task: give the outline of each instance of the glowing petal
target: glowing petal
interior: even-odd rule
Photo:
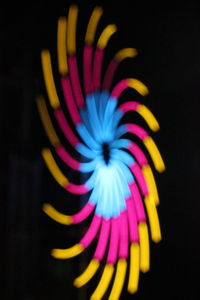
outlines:
[[[132,48],[124,48],[117,52],[113,59],[110,62],[107,68],[103,81],[103,90],[110,90],[110,89],[113,79],[115,73],[117,68],[118,67],[120,62],[125,59],[130,57],[131,58],[138,54],[137,53],[136,49]]]
[[[150,200],[148,196],[144,199],[145,203],[149,219],[150,224],[151,236],[153,241],[155,242],[159,242],[161,239],[161,233],[159,221],[157,212],[155,204],[151,201]]]
[[[62,109],[59,108],[54,111],[55,117],[59,126],[66,138],[71,144],[74,147],[78,144],[80,143],[78,139],[73,132],[62,110]]]
[[[112,288],[111,293],[108,299],[111,300],[118,300],[120,296],[123,286],[125,278],[126,273],[127,263],[125,259],[119,259],[117,266],[117,268],[114,283]]]
[[[149,93],[148,88],[140,81],[136,79],[132,78],[130,79],[128,79],[128,86],[134,89],[142,95],[145,96]]]
[[[117,61],[121,61],[126,58],[129,57],[131,58],[137,55],[137,50],[134,48],[126,48],[122,49],[116,53],[115,58]]]
[[[82,239],[81,238],[80,244],[85,248],[87,248],[91,243],[94,239],[96,235],[101,224],[102,219],[96,215],[95,214],[89,228]]]
[[[69,248],[65,249],[54,249],[51,251],[51,255],[55,258],[60,259],[66,259],[74,257],[78,255],[82,252],[83,252],[84,249],[82,245],[78,244],[75,245]]]
[[[74,55],[70,55],[68,59],[69,69],[72,86],[73,91],[78,108],[79,107],[83,107],[84,105],[84,99],[81,88],[79,77],[79,75],[76,56]]]
[[[74,124],[76,125],[82,122],[80,117],[79,112],[75,103],[75,100],[72,91],[69,77],[68,76],[64,76],[66,77],[61,78],[61,82],[63,90],[63,91],[65,98],[65,102],[67,106],[69,113]]]
[[[157,171],[162,172],[165,170],[165,166],[163,160],[159,151],[157,147],[151,137],[146,137],[143,141],[154,163],[155,167]]]
[[[143,195],[146,195],[148,192],[146,181],[142,172],[139,166],[135,161],[134,163],[130,168],[133,173],[133,174],[136,179],[138,183],[140,188]]]
[[[141,166],[143,166],[147,164],[148,162],[146,157],[138,145],[132,142],[131,141],[127,148],[132,154],[136,159],[140,165]]]
[[[70,56],[76,53],[76,26],[77,22],[78,8],[76,5],[71,5],[69,9],[68,20],[67,40],[67,50]]]
[[[122,259],[127,259],[128,257],[128,243],[129,239],[128,232],[128,220],[127,211],[125,211],[121,213],[120,218],[120,235],[119,252],[119,257]]]
[[[100,18],[103,12],[103,9],[100,7],[95,7],[94,11],[93,12],[89,21],[86,33],[85,39],[85,43],[89,45],[93,44],[94,39],[97,26]]]
[[[50,150],[48,148],[44,148],[42,151],[42,155],[45,162],[49,170],[57,182],[63,187],[64,187],[68,184],[68,180],[63,174],[58,167],[52,155]]]
[[[110,24],[112,25],[108,25],[103,31],[97,43],[97,47],[100,49],[104,49],[106,46],[111,36],[115,33],[117,29],[116,25]]]
[[[110,264],[115,264],[117,259],[118,250],[119,244],[119,218],[112,218],[111,223],[111,232],[110,243],[108,252],[107,263]]]
[[[60,104],[56,90],[55,82],[54,81],[52,68],[51,63],[51,59],[50,52],[47,50],[43,50],[41,54],[42,64],[44,78],[48,96],[51,105],[54,109],[59,107],[60,105]]]
[[[151,112],[147,107],[143,105],[139,105],[136,110],[145,120],[150,128],[154,131],[160,130],[158,129],[160,128],[158,123],[154,116]]]
[[[149,196],[152,198],[156,205],[160,204],[159,203],[159,198],[157,189],[154,177],[151,169],[149,165],[146,165],[142,167],[142,171],[146,180],[149,192]]]
[[[84,75],[83,73],[84,78],[84,82],[85,94],[91,94],[93,90],[92,73],[92,58],[93,50],[92,46],[88,45],[85,45],[84,49],[83,60],[83,69]]]
[[[92,295],[90,299],[91,300],[98,300],[102,299],[103,295],[104,295],[109,285],[112,278],[112,277],[114,270],[114,266],[111,264],[106,264],[106,265],[103,272],[102,276],[98,285],[96,289]]]
[[[96,249],[94,254],[94,258],[100,261],[103,257],[106,249],[109,237],[110,231],[110,219],[107,219],[109,220],[103,218],[102,223],[101,231],[100,232],[98,241]]]
[[[37,97],[37,106],[40,116],[42,122],[47,135],[52,145],[55,146],[60,144],[60,141],[55,131],[50,118],[49,115],[45,101],[43,97],[41,96],[39,97]]]
[[[52,69],[51,62],[50,52],[47,50],[43,50],[41,54],[42,65],[44,78],[47,91],[49,99],[51,106],[55,109],[59,107],[60,105],[60,104],[56,90],[55,84],[54,81]]]
[[[139,222],[139,230],[140,248],[140,268],[142,272],[146,272],[149,270],[150,266],[149,249],[149,241],[147,225],[145,222],[141,222],[140,224]]]
[[[94,259],[92,259],[90,263],[83,273],[78,277],[75,279],[74,284],[76,287],[80,287],[86,284],[94,275],[99,267],[100,264],[98,260]]]
[[[138,289],[139,276],[140,268],[140,248],[138,243],[132,243],[130,249],[130,268],[129,273],[128,288],[128,292],[132,294],[136,292]]]
[[[43,208],[42,206],[44,212],[51,218],[57,222],[62,223],[60,224],[68,225],[72,224],[72,220],[71,216],[66,215],[59,212],[51,205],[47,203],[43,204]]]
[[[60,143],[60,141],[56,133],[50,118],[44,98],[41,96],[37,98],[37,106],[42,123],[46,133],[52,145],[56,148],[56,152],[59,156],[66,164],[67,165],[76,170],[79,170],[80,164],[77,160],[73,159],[73,158]],[[69,140],[72,141],[72,145],[77,143],[77,139],[76,139],[71,130],[71,136],[70,136]],[[62,110],[60,114],[59,115],[59,111],[57,108],[56,114],[57,118],[61,121],[62,124],[66,124],[65,120],[64,121],[65,123],[62,123]],[[86,164],[81,164],[86,167],[87,167],[87,162]],[[68,130],[67,133],[68,135],[70,132],[70,130]]]
[[[61,75],[65,75],[68,73],[67,54],[66,40],[67,32],[67,22],[66,17],[60,17],[58,21],[57,42],[57,48],[58,64],[59,72]]]

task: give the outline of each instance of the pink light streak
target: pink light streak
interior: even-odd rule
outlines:
[[[78,185],[71,183],[67,183],[67,186],[66,184],[65,190],[66,190],[71,193],[76,194],[83,194],[88,192],[89,191],[86,185],[85,184],[79,185]]]
[[[82,222],[84,220],[91,214],[95,207],[96,206],[90,203],[87,203],[80,211],[72,216],[73,225],[74,224],[76,224]]]
[[[147,132],[141,127],[135,124],[126,124],[126,128],[128,132],[135,134],[137,136],[142,140],[143,140],[147,137],[149,136]]]
[[[86,45],[84,46],[83,61],[83,65],[84,79],[84,83],[85,93],[86,95],[92,93],[93,89],[92,80],[92,54],[93,50],[92,46],[88,45]]]
[[[108,241],[110,231],[110,227],[111,223],[110,219],[107,220],[103,218],[102,220],[102,224],[100,234],[98,241],[98,243],[94,254],[94,258],[100,261],[101,261],[104,256],[106,249]]]
[[[59,108],[54,111],[55,117],[59,125],[65,136],[69,141],[73,147],[77,147],[75,146],[80,143],[80,142],[76,136],[75,136],[66,119],[63,112],[60,108]]]
[[[128,240],[129,242],[128,233],[128,226],[127,211],[122,211],[120,215],[120,238],[119,253],[119,257],[123,259],[126,259],[128,256]]]
[[[136,111],[138,107],[140,104],[139,102],[131,101],[124,103],[120,105],[118,109],[122,112],[125,113],[129,111]]]
[[[80,107],[80,108],[84,106],[84,99],[82,94],[81,87],[79,79],[77,63],[75,54],[71,56],[69,56],[68,61],[70,74],[70,78],[72,83],[72,86],[75,97],[76,102],[78,107]]]
[[[99,49],[97,48],[95,52],[94,63],[93,75],[94,85],[95,90],[100,90],[101,84],[101,77],[102,65],[104,53],[104,51],[103,49]]]
[[[143,195],[144,195],[144,196],[148,194],[148,190],[146,182],[143,174],[139,166],[135,161],[134,163],[130,168],[138,183]]]
[[[119,243],[119,230],[120,226],[119,217],[115,218],[112,218],[111,221],[111,233],[109,249],[108,253],[107,262],[109,264],[115,264],[117,259]]]
[[[129,183],[130,192],[131,190],[132,198],[133,198],[136,210],[137,218],[139,222],[144,222],[146,221],[146,217],[144,208],[141,196],[138,188],[136,183],[134,182],[130,184]]]
[[[129,230],[129,234],[131,243],[137,243],[139,241],[138,224],[137,216],[134,202],[132,197],[130,197],[126,199],[127,209],[128,218]]]
[[[128,147],[128,149],[136,159],[140,165],[141,166],[147,165],[148,163],[148,161],[146,157],[138,145],[133,142],[131,142]]]
[[[125,89],[129,87],[128,82],[128,80],[126,79],[121,80],[118,84],[117,82],[117,84],[113,89],[111,93],[111,97],[113,97],[117,99],[118,99],[121,94]]]
[[[81,238],[80,244],[85,248],[87,248],[91,243],[94,239],[97,233],[100,226],[102,220],[100,216],[95,215],[90,226],[88,230],[82,239]]]
[[[81,123],[81,119],[73,97],[72,91],[68,75],[66,78],[66,76],[61,78],[61,82],[63,90],[65,101],[70,114],[74,124],[76,125],[80,123]]]
[[[114,58],[110,63],[106,71],[103,82],[103,90],[110,90],[114,75],[115,72],[119,64]]]
[[[56,147],[56,151],[59,156],[65,163],[67,165],[75,170],[79,170],[80,166],[80,162],[79,162],[76,160],[69,154],[68,153],[64,147],[60,145],[61,146]]]

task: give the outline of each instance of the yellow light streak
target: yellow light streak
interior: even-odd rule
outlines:
[[[149,248],[149,241],[148,230],[146,222],[142,222],[140,223],[139,224],[139,230],[140,248],[140,270],[145,273],[146,272],[149,270],[150,266]]]
[[[74,284],[76,287],[80,287],[86,284],[94,275],[99,267],[100,264],[98,260],[94,259],[93,258],[87,267],[81,275],[74,280]]]
[[[63,214],[57,211],[51,204],[45,203],[44,203],[42,208],[45,213],[51,218],[57,222],[64,225],[68,225],[72,224],[72,220],[71,216]]]
[[[57,36],[57,48],[58,64],[59,72],[61,75],[65,75],[68,73],[67,54],[67,21],[66,17],[60,17],[58,21]]]
[[[120,50],[116,53],[115,58],[115,60],[119,61],[119,62],[125,59],[126,58],[132,58],[136,56],[137,54],[137,50],[134,48],[124,48]]]
[[[137,79],[133,78],[129,78],[131,79],[128,79],[128,83],[129,87],[133,88],[134,89],[140,94],[143,96],[146,96],[149,92],[147,86],[143,83]]]
[[[89,45],[92,45],[94,41],[96,31],[99,20],[103,13],[103,9],[100,7],[95,7],[89,21],[85,37],[85,43]]]
[[[102,276],[98,285],[96,289],[92,295],[90,299],[91,300],[98,300],[102,299],[102,298],[106,291],[112,278],[112,277],[114,270],[114,266],[111,264],[106,264],[106,265],[103,272]]]
[[[144,165],[142,168],[142,172],[145,178],[147,185],[149,193],[150,200],[151,199],[157,206],[159,203],[159,197],[156,184],[155,181],[153,173],[150,166],[148,165]]]
[[[151,236],[153,241],[157,243],[158,242],[161,240],[161,233],[159,220],[156,207],[155,205],[156,204],[151,201],[150,200],[148,196],[147,195],[144,200],[147,211],[148,216],[150,225]]]
[[[42,96],[38,96],[36,100],[37,106],[42,123],[46,133],[50,141],[53,146],[56,146],[60,144],[60,141],[55,131],[50,118],[46,104],[44,99]]]
[[[147,149],[153,161],[155,167],[158,172],[163,172],[165,169],[165,165],[162,158],[160,153],[157,147],[152,138],[148,136],[143,141],[143,142]]]
[[[128,292],[132,294],[136,292],[137,292],[138,288],[139,277],[140,269],[140,247],[138,243],[132,243],[130,247],[130,266],[128,284]]]
[[[54,159],[50,150],[51,149],[45,148],[42,151],[42,156],[48,168],[52,175],[55,179],[62,187],[66,187],[67,183],[68,185],[68,180],[63,174],[58,167]]]
[[[68,16],[68,20],[67,37],[67,51],[69,55],[72,55],[76,53],[76,30],[77,22],[78,8],[76,5],[72,5],[71,7],[70,5]]]
[[[101,34],[97,43],[97,47],[101,49],[105,49],[110,38],[117,30],[117,29],[116,25],[110,24],[112,25],[109,25],[105,28]]]
[[[74,257],[78,255],[82,252],[83,252],[84,249],[82,245],[81,244],[77,244],[69,248],[65,249],[52,249],[51,254],[54,258],[61,259],[66,259]]]
[[[153,129],[154,133],[155,131],[159,130],[160,127],[159,126],[158,122],[150,110],[144,105],[139,105],[137,109],[136,110],[145,120],[152,131]]]
[[[41,53],[41,58],[43,73],[46,88],[49,99],[51,106],[55,109],[59,107],[60,105],[60,104],[56,90],[52,69],[50,52],[47,50],[43,50]]]
[[[112,289],[110,295],[108,299],[111,300],[118,300],[120,296],[124,283],[126,272],[127,267],[127,263],[125,259],[119,259],[118,263],[117,264],[117,268],[115,277]]]

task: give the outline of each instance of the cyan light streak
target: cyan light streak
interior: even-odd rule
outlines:
[[[85,126],[84,126],[82,122],[81,124],[76,125],[77,132],[78,132],[80,136],[88,147],[89,147],[93,150],[95,151],[96,150],[100,150],[100,145],[96,142],[92,136],[87,130]]]
[[[124,178],[125,179],[125,183],[126,182],[129,184],[135,181],[134,177],[132,173],[128,167],[122,162],[119,160],[117,161],[115,161],[115,165],[117,169],[118,169],[120,174],[121,174],[121,178]]]
[[[105,90],[104,92],[91,94],[86,97],[86,103],[87,109],[81,110],[81,116],[83,117],[83,121],[85,125],[89,132],[88,133],[82,125],[78,125],[77,129],[82,139],[84,139],[88,146],[92,147],[94,149],[98,149],[93,139],[98,143],[109,142],[113,139],[114,134],[113,129],[114,127],[110,121],[114,112],[117,102],[115,98],[108,98],[108,94]],[[99,99],[99,101],[96,100]]]
[[[94,158],[96,159],[89,161],[91,162],[82,163],[80,164],[80,168],[79,168],[81,172],[87,173],[88,172],[92,172],[95,168],[99,159],[100,158]]]
[[[131,141],[127,139],[117,139],[113,141],[112,141],[110,145],[111,149],[114,148],[124,148],[128,149],[128,145],[129,145]]]
[[[106,143],[107,142],[110,142],[114,137],[114,132],[112,126],[112,121],[111,121],[116,107],[117,103],[116,99],[112,97],[110,97],[105,108],[103,121],[102,124],[104,134]]]
[[[113,138],[115,138],[115,134],[118,124],[123,116],[123,113],[119,110],[115,110],[112,116],[109,121],[109,122],[107,126],[108,129],[109,127],[109,130],[113,132]]]
[[[111,153],[111,157],[114,159],[118,160],[118,159],[124,163],[128,166],[131,166],[135,161],[133,157],[129,154],[126,152],[122,150],[114,149],[112,149]]]
[[[107,125],[109,121],[112,116],[117,105],[117,101],[116,98],[112,97],[110,97],[105,108],[104,115],[104,122],[102,122],[106,125]]]
[[[114,164],[112,164],[112,163],[108,166],[105,165],[98,169],[96,179],[96,183],[94,187],[94,191],[97,186],[98,188],[98,193],[99,197],[97,201],[96,214],[105,218],[110,218],[114,216],[118,216],[123,209],[125,209],[125,200],[124,195],[125,197],[126,190],[123,184],[123,180],[120,179],[120,175]]]
[[[76,145],[75,149],[82,155],[90,159],[95,159],[96,157],[96,153],[84,145],[85,144],[80,143]]]
[[[96,103],[95,99],[95,95],[93,94],[86,96],[86,103],[88,114],[88,119],[89,119],[92,131],[92,133],[96,141],[100,142],[102,139],[102,130],[99,118],[97,111]]]
[[[120,125],[122,126],[118,127],[115,133],[115,139],[117,139],[123,135],[127,133],[126,125]]]
[[[85,107],[80,110],[80,114],[84,124],[90,133],[91,131],[92,133],[92,127],[90,123],[88,113],[86,108]]]
[[[89,203],[95,206],[97,204],[98,200],[99,190],[99,186],[96,186],[95,184],[95,186],[91,193],[89,197],[88,203]]]
[[[102,125],[104,118],[104,114],[107,103],[109,99],[109,92],[107,91],[102,91],[99,96],[99,118]]]

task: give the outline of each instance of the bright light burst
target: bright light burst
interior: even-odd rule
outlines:
[[[74,282],[75,286],[80,287],[87,283],[95,274],[104,256],[107,255],[106,264],[98,285],[90,299],[101,299],[108,288],[115,271],[115,276],[109,298],[113,300],[119,299],[124,283],[128,261],[128,292],[133,293],[137,291],[140,269],[143,273],[149,270],[149,241],[148,224],[152,240],[157,243],[161,238],[160,226],[156,207],[159,202],[158,194],[152,170],[146,156],[145,151],[151,157],[156,170],[162,172],[165,168],[162,158],[157,147],[147,131],[137,124],[120,122],[126,113],[132,111],[139,114],[146,122],[150,129],[156,132],[159,128],[159,124],[148,108],[139,102],[129,101],[119,105],[118,100],[125,89],[132,88],[140,95],[144,96],[148,95],[148,89],[142,82],[135,78],[122,79],[113,88],[112,83],[115,72],[120,62],[126,58],[137,56],[137,51],[133,48],[125,48],[117,52],[111,61],[102,80],[102,67],[105,50],[110,38],[116,31],[116,25],[108,25],[103,31],[98,39],[96,48],[93,47],[97,25],[103,12],[101,7],[96,7],[93,11],[86,31],[83,55],[83,74],[84,90],[83,94],[79,76],[76,55],[76,29],[78,10],[77,5],[69,7],[68,20],[62,16],[58,22],[57,47],[58,65],[65,102],[76,131],[71,128],[61,107],[54,81],[52,69],[50,52],[44,49],[41,55],[44,78],[49,100],[59,127],[69,142],[80,155],[87,158],[87,162],[80,162],[72,157],[61,143],[59,138],[54,129],[43,96],[38,97],[37,102],[39,113],[48,138],[55,149],[53,153],[49,148],[42,149],[42,155],[47,166],[58,183],[67,191],[74,194],[83,194],[91,191],[87,204],[75,215],[69,216],[57,211],[52,205],[45,203],[43,209],[47,215],[59,223],[67,225],[76,224],[86,219],[90,214],[94,213],[92,221],[87,231],[78,244],[66,249],[52,249],[52,256],[58,259],[65,259],[73,257],[79,254],[90,245],[98,234],[97,246],[93,256],[87,268]],[[58,156],[69,167],[81,173],[90,173],[89,179],[83,184],[77,185],[69,181],[59,168],[54,159],[53,154]],[[125,138],[126,133],[130,133],[143,143],[144,152],[133,140]]]

